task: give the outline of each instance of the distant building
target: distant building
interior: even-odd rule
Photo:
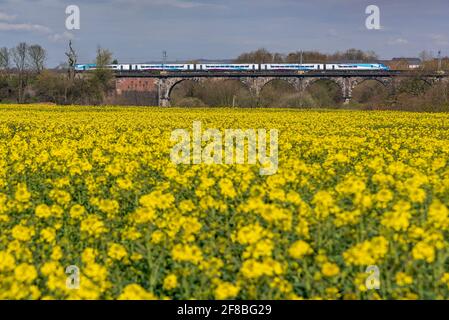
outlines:
[[[421,59],[419,58],[413,58],[401,57],[399,58],[394,58],[390,61],[393,63],[406,62],[408,65],[409,69],[417,69],[421,67],[422,63]]]

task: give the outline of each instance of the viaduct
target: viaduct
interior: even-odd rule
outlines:
[[[345,102],[349,103],[352,97],[353,89],[358,85],[367,80],[374,80],[380,83],[393,93],[396,89],[401,79],[408,78],[417,78],[431,86],[440,81],[449,82],[449,75],[441,73],[419,73],[407,71],[316,71],[304,73],[294,72],[176,72],[157,72],[159,73],[119,71],[115,73],[116,79],[116,86],[118,94],[131,90],[145,91],[156,90],[158,98],[159,106],[166,107],[170,106],[170,95],[174,87],[185,80],[189,80],[201,83],[209,79],[232,80],[237,80],[246,86],[253,95],[259,96],[264,86],[275,80],[282,80],[288,82],[293,88],[299,92],[304,91],[311,85],[317,81],[324,80],[335,82],[341,90],[342,96]]]

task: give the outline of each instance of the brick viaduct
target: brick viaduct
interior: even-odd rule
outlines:
[[[390,72],[344,72],[346,73],[327,72],[302,74],[294,73],[273,73],[269,74],[251,73],[188,73],[153,74],[135,73],[116,73],[116,90],[119,95],[127,91],[157,91],[159,106],[167,107],[170,106],[170,95],[174,87],[181,82],[188,80],[200,83],[210,79],[219,80],[237,80],[247,87],[253,95],[259,96],[263,88],[269,83],[275,80],[280,80],[288,82],[293,88],[299,92],[307,90],[308,87],[317,81],[323,80],[332,81],[337,84],[341,91],[343,99],[347,104],[351,99],[354,88],[363,82],[369,80],[374,80],[380,83],[393,93],[401,79],[409,77],[418,78],[430,85],[440,81],[449,81],[449,75],[432,73],[419,75],[410,73]]]

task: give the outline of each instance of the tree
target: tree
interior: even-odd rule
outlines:
[[[111,64],[112,58],[112,53],[108,50],[100,47],[99,46],[97,50],[96,63],[97,67],[94,72],[92,77],[89,82],[89,86],[92,91],[92,96],[95,104],[99,104],[103,102],[106,95],[113,87],[112,81],[114,76],[113,71],[106,67]]]
[[[9,48],[4,47],[2,48],[0,48],[0,70],[5,70],[9,69],[10,65],[10,53],[8,49]]]
[[[15,48],[11,49],[12,60],[17,71],[17,78],[18,82],[17,86],[18,92],[18,98],[17,96],[18,103],[24,103],[25,97],[25,89],[27,85],[28,79],[28,66],[27,62],[28,50],[28,45],[23,42],[18,44]]]
[[[425,51],[422,51],[419,55],[419,57],[424,64],[426,62],[433,59],[433,55],[432,52],[424,50]]]
[[[236,60],[235,62],[238,63],[255,63],[259,64],[266,63],[281,62],[282,59],[280,54],[273,54],[271,53],[267,50],[263,48],[252,52],[246,53],[241,54]]]
[[[111,64],[112,60],[112,54],[109,50],[99,47],[98,46],[97,51],[96,62],[97,68],[105,68],[106,66]]]
[[[31,69],[38,74],[39,74],[44,70],[46,58],[47,57],[46,50],[42,47],[41,46],[36,44],[37,45],[32,45],[28,47],[28,63]]]
[[[331,56],[331,60],[336,61],[351,61],[370,62],[378,60],[378,57],[376,53],[372,51],[369,51],[365,52],[361,50],[352,48],[344,52],[338,52]]]

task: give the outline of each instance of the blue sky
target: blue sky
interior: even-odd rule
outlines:
[[[417,56],[420,51],[425,50],[436,52],[440,49],[444,55],[449,55],[449,0],[313,0],[118,0],[0,0],[0,46],[12,46],[21,41],[42,44],[49,52],[48,65],[53,66],[65,60],[64,53],[69,39],[73,39],[79,54],[79,62],[88,62],[94,59],[96,46],[100,45],[111,50],[120,62],[141,62],[161,59],[163,49],[167,51],[169,60],[201,58],[219,59],[236,57],[239,53],[264,47],[270,50],[284,53],[297,50],[319,50],[327,53],[354,47],[366,50],[374,50],[383,58],[402,56]],[[65,30],[65,8],[71,4],[78,5],[81,11],[81,29],[72,31]],[[372,4],[380,6],[382,30],[368,30],[365,26],[365,8]]]

